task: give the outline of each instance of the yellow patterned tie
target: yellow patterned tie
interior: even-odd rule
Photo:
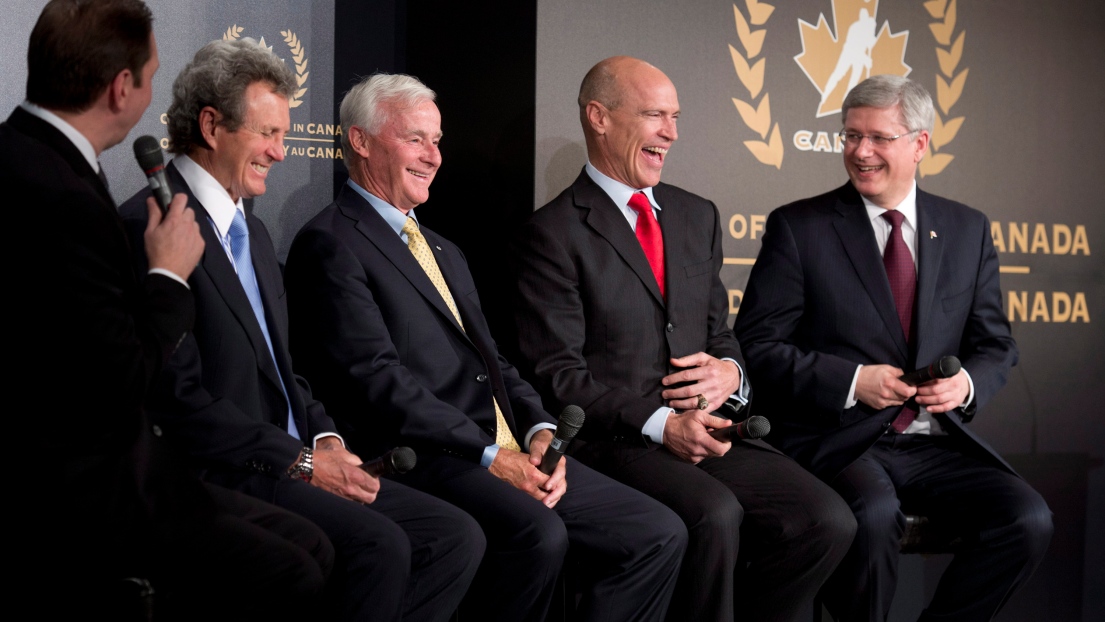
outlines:
[[[409,216],[401,231],[408,237],[408,247],[431,281],[463,330],[463,323],[452,295],[444,279],[428,244],[418,228],[417,222]],[[516,451],[521,451],[520,447],[510,432],[509,427],[496,400],[492,399],[496,416],[496,442],[499,447]]]

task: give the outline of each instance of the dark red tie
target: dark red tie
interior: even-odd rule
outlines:
[[[637,239],[640,243],[657,282],[661,295],[666,297],[663,240],[659,225],[655,218],[652,207],[647,198],[642,192],[636,192],[630,199],[628,204],[638,214],[635,230]]]
[[[902,224],[905,216],[896,210],[886,210],[881,216],[889,222],[892,227],[883,256],[883,261],[904,335],[908,344],[912,346],[913,340],[912,326],[914,302],[916,291],[916,271],[912,257],[903,237]],[[908,402],[890,426],[899,433],[907,429],[917,416],[918,410]]]

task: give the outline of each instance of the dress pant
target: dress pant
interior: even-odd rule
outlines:
[[[831,613],[840,621],[882,621],[887,619],[896,585],[900,540],[905,528],[905,513],[923,515],[964,542],[943,575],[921,620],[990,620],[1029,577],[1041,561],[1053,531],[1052,516],[1043,498],[1022,479],[998,466],[990,459],[953,437],[888,433],[831,482],[855,513],[859,528],[852,547],[824,589],[824,600]]]
[[[793,621],[807,616],[817,591],[848,550],[856,524],[847,506],[831,489],[786,456],[746,442],[735,442],[728,453],[692,465],[662,448],[629,447],[627,443],[603,441],[587,443],[573,454],[615,479],[644,492],[668,506],[683,520],[689,533],[689,545],[667,620],[674,622],[687,620],[725,622],[736,620]]]
[[[567,459],[567,492],[552,509],[498,478],[478,464],[448,456],[423,459],[407,476],[412,484],[465,510],[479,522],[487,539],[487,552],[462,608],[466,619],[512,622],[543,621],[569,546],[577,563],[583,595],[577,610],[577,621],[640,621],[664,619],[686,543],[686,531],[676,516],[657,502],[592,470],[574,460]]]
[[[287,478],[276,479],[263,476],[229,476],[235,488],[311,520],[328,536],[334,547],[336,560],[328,589],[326,619],[369,621],[443,621],[449,619],[464,595],[478,567],[485,545],[483,534],[474,520],[460,509],[392,480],[381,478],[381,487],[375,502],[366,505],[346,499],[304,482]]]

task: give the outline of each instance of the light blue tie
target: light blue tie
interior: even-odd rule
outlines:
[[[230,226],[228,235],[237,274],[259,324],[278,374],[282,391],[288,404],[288,432],[297,439],[301,439],[295,424],[285,385],[275,358],[259,288],[251,258],[248,228],[244,214],[241,210],[235,209],[235,216]]]

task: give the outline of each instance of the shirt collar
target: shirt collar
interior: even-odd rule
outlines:
[[[225,238],[228,233],[236,211],[240,211],[244,214],[243,200],[233,201],[225,188],[206,170],[186,155],[179,155],[173,158],[174,166],[184,179],[199,203],[203,206],[221,238]]]
[[[349,186],[368,202],[393,230],[403,238],[402,230],[406,223],[408,217],[414,218],[417,223],[418,221],[413,208],[406,214],[390,204],[371,193],[349,178],[347,182]]]
[[[900,204],[893,208],[904,216],[904,222],[908,224],[915,232],[917,228],[916,189],[916,181],[914,181],[909,192]],[[880,216],[887,210],[875,204],[866,198],[861,196],[871,221],[879,220],[885,222]]]
[[[90,141],[79,131],[59,116],[52,112],[28,101],[23,101],[21,106],[25,111],[53,126],[66,136],[88,162],[94,171],[99,172],[100,167],[95,150]]]
[[[648,187],[641,189],[635,189],[609,177],[602,173],[588,161],[585,168],[588,175],[611,199],[618,208],[622,210],[631,209],[628,205],[630,197],[637,192],[643,192],[654,209],[661,209],[653,197],[653,187]]]

